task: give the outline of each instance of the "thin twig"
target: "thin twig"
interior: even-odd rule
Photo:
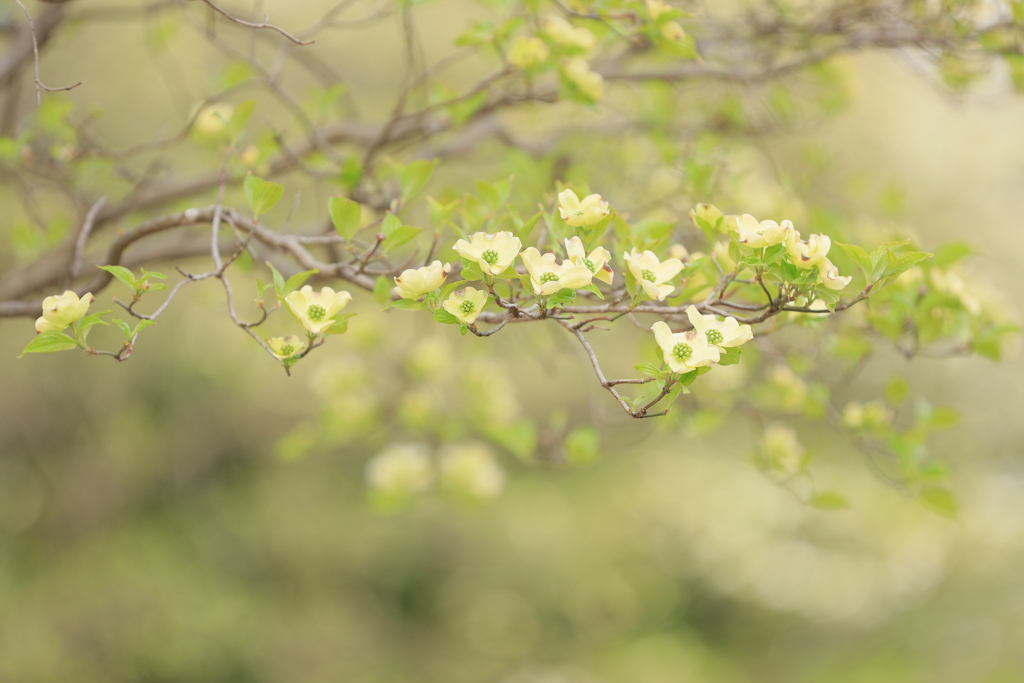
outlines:
[[[69,91],[81,85],[82,81],[69,86],[59,87],[51,87],[46,85],[41,81],[38,44],[34,23],[31,15],[24,5],[20,0],[14,0],[24,13],[28,22],[33,50],[34,64],[34,79],[37,97],[37,106],[41,105],[42,91],[52,92]]]

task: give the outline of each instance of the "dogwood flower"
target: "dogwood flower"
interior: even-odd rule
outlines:
[[[762,248],[782,243],[793,230],[792,221],[784,220],[781,225],[772,220],[758,222],[756,218],[748,213],[743,215],[727,217],[728,225],[731,230],[738,232],[738,242],[753,248]]]
[[[413,269],[408,269],[395,279],[396,286],[394,292],[404,299],[418,299],[424,295],[437,289],[443,284],[451,268],[450,263],[442,265],[439,260],[435,260],[431,265]]]
[[[542,63],[548,58],[550,51],[544,41],[537,37],[517,36],[509,49],[508,58],[510,63],[519,68],[525,70],[529,69]]]
[[[564,77],[575,86],[576,90],[587,99],[593,102],[598,102],[604,98],[604,81],[601,75],[591,70],[589,65],[583,58],[574,58],[566,61],[563,66]]]
[[[552,253],[541,254],[535,247],[529,247],[521,255],[523,261],[529,274],[535,294],[542,296],[553,294],[562,289],[577,289],[591,284],[593,272],[584,264],[577,265],[568,259],[560,264],[556,263],[556,255]]]
[[[564,18],[552,15],[547,18],[544,25],[544,31],[555,43],[564,47],[575,48],[588,53],[596,46],[596,37],[592,32],[585,28],[574,26]]]
[[[419,444],[399,444],[390,446],[375,456],[367,463],[365,474],[367,482],[374,490],[384,494],[403,496],[424,491],[431,485],[434,475],[431,460],[426,446]]]
[[[589,269],[595,278],[608,284],[612,283],[614,275],[608,263],[611,259],[611,254],[603,247],[597,247],[587,256],[582,240],[577,236],[565,240],[565,248],[571,262],[577,265],[582,265]]]
[[[689,306],[686,311],[688,317],[695,330],[700,335],[704,335],[709,343],[720,348],[727,348],[739,346],[751,340],[753,336],[751,326],[745,324],[741,326],[735,318],[726,317],[724,321],[719,322],[715,315],[701,315],[696,306]]]
[[[453,493],[474,500],[480,501],[493,498],[500,494],[504,488],[506,480],[505,472],[496,459],[491,449],[486,445],[474,442],[450,445],[443,448],[439,455],[440,463],[440,478],[444,487]]]
[[[193,122],[193,128],[201,135],[208,137],[215,137],[227,131],[227,124],[234,114],[234,107],[226,103],[215,103],[205,107],[197,113]]]
[[[838,270],[829,259],[823,258],[817,265],[819,275],[822,280],[825,287],[832,290],[843,290],[852,280],[852,276],[840,276]]]
[[[96,299],[91,293],[87,293],[80,298],[75,292],[68,290],[61,295],[45,297],[42,307],[42,316],[36,320],[35,327],[37,333],[52,331],[62,331],[70,325],[85,316],[90,305]]]
[[[478,263],[486,274],[496,275],[500,274],[514,262],[522,249],[522,242],[510,232],[504,231],[496,233],[477,232],[469,236],[469,241],[462,239],[458,240],[453,248],[463,257]]]
[[[678,258],[669,258],[662,262],[652,251],[645,251],[639,254],[634,247],[632,251],[623,255],[630,270],[647,295],[653,299],[664,300],[676,288],[666,282],[674,277],[683,269],[683,264]]]
[[[705,335],[700,334],[693,330],[681,333],[673,333],[667,324],[663,321],[658,321],[650,328],[654,331],[656,340],[663,353],[665,361],[673,372],[680,373],[686,373],[698,368],[708,366],[719,361],[720,357],[720,350],[715,346],[709,343]]]
[[[581,200],[571,189],[566,189],[558,194],[559,214],[571,227],[583,227],[593,225],[604,219],[609,213],[608,202],[602,200],[600,194],[591,194]]]
[[[308,343],[303,339],[294,335],[284,337],[277,337],[266,340],[268,345],[271,349],[274,356],[280,360],[285,360],[301,353],[306,350]]]
[[[285,301],[289,308],[303,326],[313,334],[319,334],[334,324],[333,317],[347,305],[352,299],[351,294],[345,291],[335,292],[331,287],[323,287],[319,293],[314,293],[311,286],[307,285],[285,297]]]
[[[488,293],[484,290],[478,290],[472,287],[467,287],[450,295],[442,304],[443,308],[465,324],[473,324],[482,311],[488,300]]]
[[[806,242],[801,240],[799,231],[791,230],[785,236],[786,249],[794,265],[799,268],[804,269],[816,268],[826,257],[830,249],[831,241],[827,235],[819,234],[811,234]]]

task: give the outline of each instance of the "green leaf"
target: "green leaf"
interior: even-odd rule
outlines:
[[[134,291],[137,289],[137,282],[131,270],[121,266],[111,265],[109,266],[98,266],[99,268],[108,272],[116,278],[128,286]]]
[[[147,328],[156,324],[155,321],[143,319],[136,326],[132,333],[131,338],[135,337],[143,330]]]
[[[256,104],[256,100],[248,100],[241,103],[235,107],[231,117],[227,124],[227,130],[232,140],[237,141],[241,136],[252,114]]]
[[[595,428],[588,426],[584,426],[575,429],[566,436],[563,447],[567,460],[572,463],[578,465],[591,463],[600,456],[600,436]]]
[[[928,426],[933,429],[945,429],[954,426],[959,422],[960,418],[959,414],[951,408],[947,407],[938,407],[932,411],[927,421]]]
[[[251,174],[245,178],[243,185],[247,200],[255,220],[274,207],[281,198],[284,190],[282,185],[264,180]]]
[[[842,249],[846,254],[863,272],[866,278],[870,278],[873,269],[872,258],[864,249],[859,246],[835,242],[834,244]]]
[[[324,329],[323,333],[326,335],[340,335],[346,333],[348,329],[348,321],[359,313],[347,313],[337,315],[332,318],[335,322],[330,326]]]
[[[399,299],[391,302],[387,307],[388,309],[409,310],[423,310],[427,308],[427,303],[410,299]]]
[[[836,510],[849,508],[849,504],[844,497],[837,493],[833,492],[821,492],[813,495],[810,501],[811,505],[821,509]]]
[[[106,325],[110,324],[100,318],[111,311],[107,310],[106,311],[98,312],[80,319],[75,325],[79,335],[82,340],[85,341],[92,326],[98,324]]]
[[[120,319],[116,319],[113,321],[118,328],[119,328],[127,340],[130,340],[132,337],[132,331],[130,327],[124,320]]]
[[[391,300],[392,281],[389,278],[382,276],[376,278],[372,292],[374,298],[382,307],[387,305]]]
[[[386,252],[392,249],[397,248],[407,243],[418,236],[422,231],[422,229],[404,225],[396,228],[386,238],[381,246],[382,251]]]
[[[933,264],[938,267],[944,267],[976,252],[971,246],[961,242],[954,242],[943,245],[937,249],[933,260]]]
[[[319,269],[311,269],[313,270],[303,271],[293,275],[283,284],[284,295],[285,295],[299,288],[313,275],[318,273]]]
[[[928,507],[934,511],[944,516],[952,519],[957,517],[958,511],[958,507],[955,499],[949,490],[941,488],[926,488],[921,491],[919,496],[921,501]]]
[[[469,261],[466,259],[462,259],[462,268],[460,272],[460,277],[465,281],[479,281],[484,279],[484,274],[480,265],[474,261]]]
[[[731,347],[723,350],[720,356],[719,365],[724,366],[736,364],[740,363],[741,349],[738,347]]]
[[[909,394],[909,384],[902,378],[896,377],[889,381],[885,390],[885,397],[888,403],[894,406],[898,406],[904,402]]]
[[[403,167],[395,163],[394,168],[395,174],[401,188],[402,202],[406,202],[421,191],[429,181],[437,161],[417,160]]]
[[[344,197],[331,197],[328,206],[330,217],[337,233],[347,241],[351,240],[355,233],[359,230],[362,218],[362,211],[359,203]]]
[[[462,323],[459,319],[445,309],[443,308],[438,308],[434,313],[434,318],[436,322],[447,324],[456,324],[461,325]]]
[[[30,353],[49,353],[70,350],[78,347],[77,342],[65,333],[56,331],[49,331],[38,334],[32,339],[19,356],[20,357]]]
[[[643,374],[654,377],[660,376],[663,373],[662,368],[650,362],[634,365],[635,369]]]
[[[511,425],[489,428],[486,435],[495,442],[509,451],[521,460],[526,461],[535,454],[538,438],[538,429],[531,419],[523,419]]]
[[[266,265],[271,269],[273,277],[275,291],[279,297],[283,297],[285,292],[285,281],[281,273],[267,260]]]

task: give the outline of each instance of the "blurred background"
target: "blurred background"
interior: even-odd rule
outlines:
[[[30,319],[0,319],[0,682],[162,681],[411,683],[942,682],[1024,680],[1024,503],[1023,360],[1014,352],[1000,363],[977,357],[908,360],[883,343],[836,392],[835,403],[872,398],[896,376],[907,380],[911,398],[956,409],[961,421],[931,440],[931,457],[948,467],[960,514],[949,520],[885,484],[847,440],[812,420],[789,421],[814,457],[814,481],[850,501],[847,510],[814,509],[763,475],[754,464],[764,418],[737,410],[728,397],[750,393],[762,381],[773,356],[829,342],[823,327],[761,340],[750,358],[679,401],[667,419],[630,421],[597,385],[584,355],[562,331],[512,326],[493,338],[478,339],[414,314],[382,313],[369,296],[356,293],[351,330],[302,362],[289,378],[227,320],[219,287],[188,287],[124,365],[75,353],[15,358],[34,333]],[[640,147],[617,151],[595,139],[568,139],[563,180],[589,183],[620,211],[658,215],[638,187],[673,194],[686,182],[685,155],[710,147],[726,178],[698,200],[815,230],[820,207],[830,207],[838,236],[870,244],[901,233],[930,250],[949,240],[967,241],[976,251],[961,271],[970,284],[1019,320],[1024,246],[1024,104],[999,68],[956,94],[913,52],[864,51],[833,63],[845,106],[759,137],[702,137],[663,165]],[[95,133],[120,147],[161,137],[183,125],[198,101],[222,87],[230,66],[175,10],[142,19],[71,23],[41,63],[47,83],[84,82],[80,89],[44,99],[96,110]],[[368,121],[386,116],[401,81],[403,44],[396,16],[352,30],[323,33],[309,50],[346,77],[345,99]],[[486,456],[403,506],[381,497],[368,482],[368,462],[389,448],[408,446],[429,450],[485,448]],[[439,196],[476,178],[516,176],[516,192],[549,202],[554,184],[522,155],[495,143],[442,169],[427,193]],[[445,1],[416,10],[426,59],[434,62],[487,5]],[[646,333],[626,327],[597,342],[615,376],[655,356]],[[583,107],[557,104],[509,115],[525,136],[597,116]],[[309,26],[330,4],[275,1],[262,6],[280,26]],[[288,222],[316,217],[331,188],[291,193]],[[197,143],[172,152],[177,167],[215,168],[217,156]],[[629,85],[607,91],[606,108],[623,112],[639,94]],[[493,68],[469,62],[450,75],[454,88]],[[16,209],[0,229],[0,251],[15,243]],[[495,423],[485,446],[471,426]],[[278,121],[272,103],[253,120]],[[222,28],[243,49],[247,32]],[[354,3],[352,17],[374,11],[370,3]],[[109,308],[112,290],[100,295],[97,309]],[[267,220],[285,222],[286,206]],[[575,446],[555,449],[567,433]]]

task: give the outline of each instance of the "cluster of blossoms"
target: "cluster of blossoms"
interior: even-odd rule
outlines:
[[[751,325],[739,324],[735,318],[727,318],[720,322],[715,315],[702,315],[695,306],[689,306],[686,312],[693,329],[685,332],[673,333],[665,321],[658,321],[652,327],[657,342],[662,352],[665,362],[674,373],[686,373],[720,362],[722,350],[740,346],[753,338]]]
[[[816,269],[825,288],[841,292],[853,278],[840,276],[837,267],[827,258],[831,245],[831,238],[822,234],[811,234],[806,241],[802,240],[799,231],[795,230],[791,221],[785,220],[780,224],[771,220],[759,221],[750,214],[726,217],[727,227],[737,233],[737,238],[740,243],[751,248],[768,248],[783,243],[793,265],[802,270]]]
[[[317,335],[329,333],[330,329],[338,324],[340,320],[336,317],[352,299],[351,293],[344,291],[335,292],[331,287],[325,287],[316,293],[311,286],[307,285],[298,290],[290,293],[284,298],[286,305],[295,318],[308,331],[306,340],[294,335],[268,339],[267,344],[274,356],[284,362],[303,356]]]
[[[369,461],[365,469],[366,480],[376,496],[386,503],[403,503],[411,496],[429,490],[437,481],[446,493],[463,500],[479,502],[496,497],[504,489],[506,478],[505,472],[488,446],[478,442],[464,442],[443,447],[434,459],[426,446],[421,444],[398,444],[389,446]]]

